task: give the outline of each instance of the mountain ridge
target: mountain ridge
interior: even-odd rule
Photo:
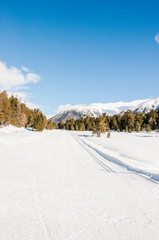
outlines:
[[[159,97],[152,99],[137,100],[129,102],[121,102],[123,101],[112,103],[94,103],[90,104],[70,105],[61,105],[58,109],[58,113],[50,118],[50,120],[51,120],[58,123],[60,121],[66,122],[66,120],[73,119],[77,119],[81,117],[97,117],[105,113],[109,115],[119,114],[121,113],[122,114],[129,109],[135,114],[137,111],[141,111],[142,113],[146,113],[150,111],[151,109],[158,110],[159,108]]]

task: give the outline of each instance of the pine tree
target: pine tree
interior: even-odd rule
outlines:
[[[152,130],[150,125],[148,124],[147,123],[146,130],[148,132],[150,132]]]
[[[22,111],[22,107],[20,101],[16,98],[13,96],[10,98],[11,114],[11,124],[17,126],[17,127],[21,127],[22,125],[22,127],[26,126],[27,122],[27,118],[25,113]]]
[[[28,127],[26,126],[30,127],[31,127],[31,126],[33,123],[33,116],[32,112],[34,112],[27,107],[26,106],[23,102],[21,105],[21,110],[24,115],[25,113],[26,119],[25,126]]]
[[[3,122],[3,114],[2,109],[3,111],[3,106],[2,97],[0,93],[0,126]]]
[[[70,124],[70,130],[73,131],[74,131],[74,125],[72,124]]]
[[[129,130],[129,129],[127,125],[126,124],[125,131],[128,132]]]
[[[141,130],[141,126],[139,121],[135,121],[135,131],[138,132]]]
[[[66,120],[65,126],[66,130],[69,130],[69,120]]]
[[[78,123],[76,123],[75,126],[75,130],[78,131],[79,129]]]
[[[85,127],[84,123],[80,123],[79,126],[79,131],[85,131]]]
[[[101,133],[107,132],[109,130],[109,126],[107,122],[105,122],[105,118],[101,116],[102,117],[98,117],[96,120],[96,130],[95,131],[98,137],[100,137]]]
[[[62,121],[61,120],[58,124],[58,128],[61,129],[63,129],[64,125]]]
[[[7,91],[3,91],[1,94],[2,100],[2,116],[3,114],[2,124],[8,125],[9,123],[10,125],[11,115],[11,111],[10,104],[7,93],[5,92]]]
[[[89,122],[85,124],[85,129],[86,131],[90,131],[91,129],[91,123]]]
[[[128,130],[129,133],[132,133],[132,129],[130,127]]]
[[[50,119],[47,123],[47,127],[46,128],[47,130],[51,130],[54,129],[54,126],[52,121]]]
[[[119,127],[115,116],[113,116],[112,118],[111,116],[110,123],[110,127],[113,131],[114,129],[116,132]]]
[[[134,130],[135,117],[132,112],[133,111],[129,110],[127,111],[126,111],[122,117],[121,121],[122,125],[122,130],[124,130],[124,129],[128,132],[130,128],[132,132],[133,128]]]
[[[154,130],[156,129],[157,120],[158,116],[155,110],[152,109],[148,114],[146,114],[147,119],[148,123],[153,131]]]
[[[46,125],[46,120],[44,115],[40,112],[41,113],[37,114],[38,115],[34,118],[33,127],[34,128],[38,131],[43,131],[45,129]]]
[[[138,111],[137,113],[136,111],[135,118],[135,122],[139,122],[140,126],[141,130],[142,129],[144,121],[144,117],[142,113]]]

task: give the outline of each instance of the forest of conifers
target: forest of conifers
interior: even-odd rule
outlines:
[[[127,110],[124,114],[120,114],[112,116],[109,116],[104,113],[103,115],[96,118],[95,117],[91,117],[81,118],[76,120],[72,119],[71,120],[67,120],[65,124],[64,125],[61,121],[58,125],[58,128],[63,129],[71,130],[84,131],[102,132],[105,132],[110,130],[114,130],[119,132],[124,130],[124,131],[128,132],[137,131],[137,132],[145,130],[148,131],[155,130],[159,130],[159,111],[156,111],[152,109],[149,113],[143,114],[140,112],[136,112],[134,115],[131,110]]]
[[[37,109],[32,110],[28,108],[25,104],[20,102],[17,97],[12,96],[9,98],[6,91],[3,91],[0,95],[0,126],[3,126],[11,124],[14,126],[21,127],[30,127],[35,129],[39,131],[41,131],[46,128],[47,129],[52,129],[56,127],[56,123],[55,125],[52,121],[47,121],[47,119],[45,115],[44,115]]]
[[[81,131],[92,131],[98,135],[103,132],[106,132],[110,130],[114,130],[119,132],[124,130],[128,132],[137,131],[137,132],[145,130],[148,131],[155,130],[159,130],[159,111],[151,110],[149,113],[143,114],[140,112],[136,112],[134,115],[131,110],[127,110],[124,114],[120,114],[112,116],[108,116],[105,112],[103,115],[96,118],[94,117],[88,117],[74,120],[74,119],[67,120],[65,124],[61,121],[57,124],[50,120],[48,121],[45,115],[38,109],[30,110],[25,104],[20,102],[16,97],[12,96],[9,98],[6,91],[3,91],[0,95],[0,126],[5,126],[11,124],[18,127],[28,127],[38,130],[36,131],[41,131],[44,129],[61,129]]]

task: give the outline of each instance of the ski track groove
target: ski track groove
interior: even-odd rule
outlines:
[[[51,162],[51,157],[54,156],[56,161],[56,155],[53,155],[53,151],[49,151],[52,146],[48,144],[51,139],[44,138],[47,149],[41,145],[42,137],[34,144],[34,150],[31,157],[30,166],[26,171],[23,179],[26,180],[30,170],[32,171],[31,180],[31,189],[28,193],[33,194],[31,201],[31,210],[32,208],[31,216],[34,215],[33,222],[28,223],[33,226],[32,235],[36,237],[28,238],[30,240],[89,240],[93,239],[100,240],[105,240],[109,239],[118,240],[121,233],[127,240],[139,240],[138,233],[132,219],[133,214],[131,213],[131,218],[127,217],[127,215],[108,215],[99,208],[99,216],[89,211],[85,216],[86,220],[83,220],[83,214],[82,217],[82,221],[88,221],[89,225],[81,224],[76,229],[76,224],[80,222],[75,222],[74,227],[75,231],[72,231],[71,226],[67,222],[63,222],[61,216],[63,216],[60,211],[55,211],[55,207],[48,204],[54,203],[54,198],[59,196],[54,194],[53,188],[48,188],[51,186],[53,178],[47,178],[47,172]],[[115,184],[119,179],[123,184],[126,177],[122,178],[122,174],[132,175],[129,177],[141,181],[145,187],[146,182],[138,178],[139,177],[152,182],[152,187],[154,187],[157,182],[149,176],[142,173],[136,172],[123,166],[112,159],[107,158],[107,155],[103,153],[99,150],[93,147],[79,137],[67,132],[60,134],[58,139],[61,141],[62,134],[68,134],[68,139],[66,138],[61,144],[66,143],[64,154],[61,154],[64,165],[58,165],[63,169],[61,172],[61,168],[57,168],[62,178],[60,183],[63,189],[65,186],[69,188],[69,184],[64,184],[71,181],[71,176],[73,181],[77,179],[69,173],[75,168],[80,169],[80,162],[77,161],[77,165],[71,164],[75,162],[73,158],[79,155],[79,159],[82,163],[82,171],[80,173],[85,169],[85,163],[81,160],[86,159],[92,168],[90,172],[94,174],[98,171],[99,176],[101,176],[101,168],[104,173],[103,176],[109,179],[116,178]],[[143,215],[143,210],[147,211],[148,208],[142,208],[142,206],[137,204],[134,209],[139,211],[141,220],[149,220],[148,218],[142,219],[140,215]],[[17,235],[21,233],[17,227],[17,232],[13,232],[11,237],[6,239],[21,240],[22,238]],[[91,197],[97,197],[91,194],[86,198],[79,198],[82,200],[89,200],[91,203],[88,210],[90,211],[94,210],[92,207],[94,203],[90,201]],[[112,190],[114,196],[117,196],[112,180],[109,184]],[[99,217],[96,222],[92,221],[89,222],[90,212],[92,216]],[[135,203],[129,202],[131,198],[128,198],[129,208],[130,210]],[[103,203],[103,209],[110,205],[109,201]],[[103,234],[105,227],[110,238]],[[71,211],[70,214],[76,214],[74,218],[79,216],[75,211]],[[36,229],[34,225],[38,224],[37,233],[39,237],[36,236]],[[76,185],[70,185],[74,187],[78,187],[78,182],[74,181]],[[64,195],[58,195],[62,198],[68,193],[64,191]],[[128,230],[129,237],[123,234]],[[49,187],[45,189],[45,180],[48,185]],[[82,153],[83,158],[80,159],[80,150]],[[68,205],[68,207],[73,206],[75,207],[80,205]],[[46,168],[42,169],[46,161]],[[103,188],[104,192],[106,188],[104,183]],[[84,188],[84,194],[88,189]],[[29,228],[27,229],[27,225],[24,226],[29,232]],[[24,239],[27,239],[27,237],[24,234]],[[71,149],[71,144],[75,147]],[[19,154],[19,160],[22,155]],[[75,190],[75,193],[81,193]],[[151,212],[148,211],[151,218]],[[50,198],[46,195],[49,193]],[[53,174],[50,170],[49,174]],[[17,208],[19,205],[13,206]],[[49,214],[51,210],[53,214]],[[54,226],[51,221],[51,220],[53,220]],[[50,217],[54,216],[53,219]],[[69,200],[69,197],[66,202]],[[83,184],[85,186],[84,181]]]
[[[76,140],[83,148],[84,149],[89,153],[96,162],[100,164],[103,168],[109,172],[109,169],[112,173],[116,173],[115,171],[110,168],[104,163],[97,158],[95,156],[91,151],[87,149],[87,147],[92,150],[94,151],[105,160],[112,163],[117,166],[124,169],[128,172],[130,173],[130,172],[147,180],[148,181],[150,181],[155,184],[158,184],[159,180],[159,178],[158,174],[151,175],[153,174],[150,173],[142,170],[136,169],[135,169],[131,167],[126,164],[119,162],[121,161],[113,157],[109,156],[108,156],[97,149],[86,143],[82,140],[77,139],[76,137],[72,135]]]
[[[109,173],[115,173],[116,175],[116,172],[112,169],[109,167],[95,156],[94,154],[81,143],[80,140],[79,140],[75,137],[73,135],[73,137],[78,143],[91,157],[101,166]]]

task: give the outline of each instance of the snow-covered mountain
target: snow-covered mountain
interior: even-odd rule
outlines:
[[[146,113],[148,113],[151,109],[158,110],[159,110],[159,97],[156,98],[147,100],[142,103],[141,103],[137,106],[138,107],[134,109],[132,108],[133,113],[137,113],[135,112],[139,111],[145,114]]]
[[[159,97],[154,99],[135,100],[137,101],[127,102],[107,103],[101,103],[85,104],[77,105],[71,106],[73,105],[68,105],[60,106],[58,109],[58,113],[50,119],[53,121],[58,122],[61,120],[64,122],[67,120],[72,119],[76,119],[82,117],[97,117],[105,113],[109,115],[112,115],[122,113],[129,109],[133,111],[133,113],[140,111],[144,113],[148,113],[151,109],[158,110],[159,108]]]

